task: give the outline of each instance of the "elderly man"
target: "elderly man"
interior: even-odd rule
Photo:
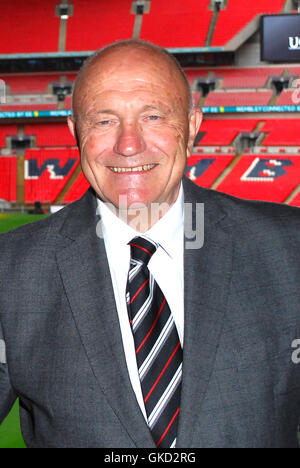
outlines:
[[[77,78],[73,98],[73,116],[69,120],[70,131],[77,137],[83,171],[92,187],[82,198],[51,217],[1,236],[0,307],[2,354],[0,369],[0,420],[5,417],[16,398],[20,398],[21,427],[28,447],[185,447],[297,447],[297,429],[300,412],[300,245],[299,241],[300,211],[296,208],[242,200],[198,187],[184,177],[185,165],[201,122],[201,110],[193,107],[188,82],[179,66],[166,51],[141,41],[125,41],[113,44],[97,53],[87,62]],[[195,238],[204,229],[204,243],[187,242],[188,217],[194,227]]]

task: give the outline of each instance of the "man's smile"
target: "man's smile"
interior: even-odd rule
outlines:
[[[154,168],[157,164],[146,164],[148,165],[144,165],[133,167],[111,167],[110,165],[109,169],[116,173],[120,173],[137,172],[143,172],[148,171]]]

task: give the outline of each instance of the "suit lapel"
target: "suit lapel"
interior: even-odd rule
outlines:
[[[96,217],[96,203],[88,193],[78,209],[72,213],[63,229],[63,235],[69,239],[69,246],[57,254],[57,262],[64,286],[81,339],[91,367],[105,397],[132,440],[134,445],[146,447],[153,447],[153,441],[135,397],[128,375],[111,279],[103,240],[96,235],[96,225],[99,233],[99,217]]]
[[[184,260],[185,282],[185,326],[183,364],[183,374],[181,404],[177,443],[177,447],[192,447],[196,421],[201,415],[201,407],[213,368],[220,335],[222,329],[224,313],[226,308],[227,298],[231,275],[232,261],[232,242],[231,238],[222,227],[223,220],[225,216],[215,201],[211,201],[212,197],[206,191],[202,191],[203,199],[199,196],[200,191],[185,182],[185,203],[192,203],[195,213],[195,200],[204,204],[205,235],[203,248],[189,250],[185,248]]]

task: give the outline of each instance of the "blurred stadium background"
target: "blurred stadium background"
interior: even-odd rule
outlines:
[[[262,30],[262,15],[290,15],[296,22],[300,36],[300,0],[255,0],[248,2],[236,0],[82,0],[0,0],[1,22],[0,63],[0,233],[39,217],[26,214],[36,201],[40,201],[44,210],[50,212],[79,198],[89,186],[80,169],[79,156],[75,141],[66,128],[66,118],[71,112],[71,92],[76,73],[85,59],[95,50],[115,40],[131,38],[145,39],[167,48],[173,53],[182,65],[192,86],[195,103],[203,106],[204,122],[195,140],[193,153],[189,159],[186,171],[187,176],[197,184],[244,198],[269,201],[300,206],[300,38],[292,34],[293,56],[288,53],[286,59],[267,61],[261,53],[263,43]],[[19,429],[18,408],[17,404],[0,429],[0,447],[25,447]]]

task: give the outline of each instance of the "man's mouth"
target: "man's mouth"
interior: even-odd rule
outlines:
[[[148,171],[155,167],[157,165],[155,164],[147,164],[149,165],[145,165],[134,167],[128,168],[130,167],[109,167],[110,170],[117,173],[134,172],[143,172]]]

